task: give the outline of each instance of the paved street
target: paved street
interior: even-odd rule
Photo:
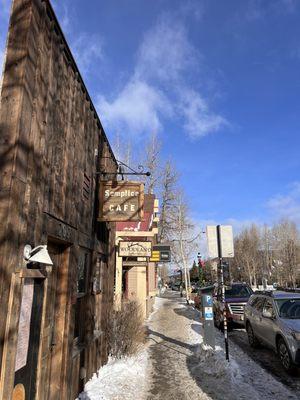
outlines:
[[[247,335],[245,329],[236,329],[228,333],[230,340],[240,347],[248,356],[265,369],[271,374],[280,382],[291,389],[295,395],[297,395],[300,399],[300,367],[292,374],[287,373],[283,368],[279,359],[276,353],[272,350],[263,346],[254,349],[249,346]]]

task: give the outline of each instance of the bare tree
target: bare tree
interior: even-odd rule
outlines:
[[[282,220],[282,221],[273,226],[274,246],[274,267],[277,279],[280,285],[289,285],[295,287],[297,279],[299,279],[299,233],[296,224],[288,220]]]
[[[258,280],[260,260],[260,254],[259,250],[260,244],[260,236],[258,227],[253,223],[250,228],[246,228],[241,231],[239,235],[235,239],[235,256],[233,264],[238,271],[242,278],[246,278],[249,283],[253,286],[257,286]]]
[[[190,286],[189,266],[194,256],[197,246],[197,240],[200,236],[195,234],[195,227],[189,216],[189,211],[187,202],[182,191],[177,194],[176,199],[171,209],[169,210],[168,219],[171,229],[169,232],[172,245],[172,256],[173,260],[184,273],[186,290],[186,295],[187,301],[189,300]]]
[[[175,205],[177,188],[178,180],[178,175],[176,170],[174,166],[171,161],[167,161],[163,170],[161,179],[160,184],[160,217],[158,238],[158,242],[163,242],[168,240],[172,233],[174,227],[170,219]]]
[[[159,179],[161,171],[160,162],[160,156],[159,158],[161,147],[161,142],[159,141],[156,133],[153,133],[146,145],[146,155],[144,163],[147,170],[151,173],[150,177],[146,179],[145,184],[145,188],[148,194],[152,194],[156,192],[158,188],[159,184]]]

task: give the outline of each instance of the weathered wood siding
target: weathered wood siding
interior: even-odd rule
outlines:
[[[1,301],[0,316],[0,399],[9,399],[14,385],[14,368],[21,294],[24,281],[22,271],[25,266],[23,260],[23,248],[27,243],[33,246],[40,244],[57,245],[61,254],[53,268],[47,267],[45,274],[43,310],[40,340],[38,348],[39,356],[36,396],[39,400],[48,399],[73,399],[82,385],[106,359],[105,326],[113,299],[114,249],[114,225],[96,223],[97,210],[98,170],[104,167],[108,170],[115,170],[116,166],[113,155],[99,119],[48,1],[36,0],[14,0],[10,22],[7,53],[1,93],[0,126],[0,294]],[[87,293],[82,303],[84,314],[82,332],[84,338],[80,348],[73,343],[74,319],[74,306],[76,295],[77,268],[81,251],[89,252],[91,261],[87,273]],[[104,257],[107,261],[102,272],[103,286],[101,293],[92,294],[93,278],[97,257]],[[86,378],[79,380],[80,367],[87,371]],[[53,357],[53,342],[55,338],[55,353]]]

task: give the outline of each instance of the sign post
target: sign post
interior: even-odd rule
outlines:
[[[233,235],[232,226],[226,225],[220,225],[216,226],[207,226],[207,236],[209,256],[212,258],[219,258],[220,282],[222,293],[223,315],[224,334],[225,346],[226,360],[230,361],[229,360],[228,332],[225,296],[224,271],[223,258],[233,258],[234,256]]]

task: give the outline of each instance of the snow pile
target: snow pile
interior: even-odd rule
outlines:
[[[125,395],[127,400],[133,400],[142,399],[146,390],[146,372],[148,360],[147,350],[143,350],[135,356],[123,358],[118,360],[110,358],[107,364],[100,369],[85,386],[85,391],[79,395],[78,400],[123,400]]]
[[[159,309],[161,306],[165,301],[165,299],[164,298],[156,297],[155,296],[155,300],[152,310],[152,312],[148,318],[146,322],[150,322],[153,318],[153,317]]]
[[[129,357],[125,357],[121,359],[115,359],[110,357],[107,364],[105,365],[86,383],[84,392],[80,394],[77,400],[125,400],[133,400],[142,399],[145,395],[147,389],[146,386],[147,379],[146,372],[148,364],[148,356],[147,347],[146,347],[136,355]],[[159,309],[165,300],[161,298],[156,297],[152,312],[147,321],[148,322],[152,321],[153,316]]]
[[[198,359],[199,375],[199,380],[201,380],[201,385],[212,398],[236,399],[238,395],[239,400],[252,398],[250,400],[271,400],[285,398],[296,399],[292,392],[283,385],[251,359],[239,348],[233,343],[229,341],[230,353],[230,362],[226,361],[224,347],[224,335],[215,329],[216,339],[216,344],[215,351],[209,346],[203,344],[203,331],[202,324],[198,321],[194,320],[191,326],[189,337],[189,342],[195,346],[195,352]]]

